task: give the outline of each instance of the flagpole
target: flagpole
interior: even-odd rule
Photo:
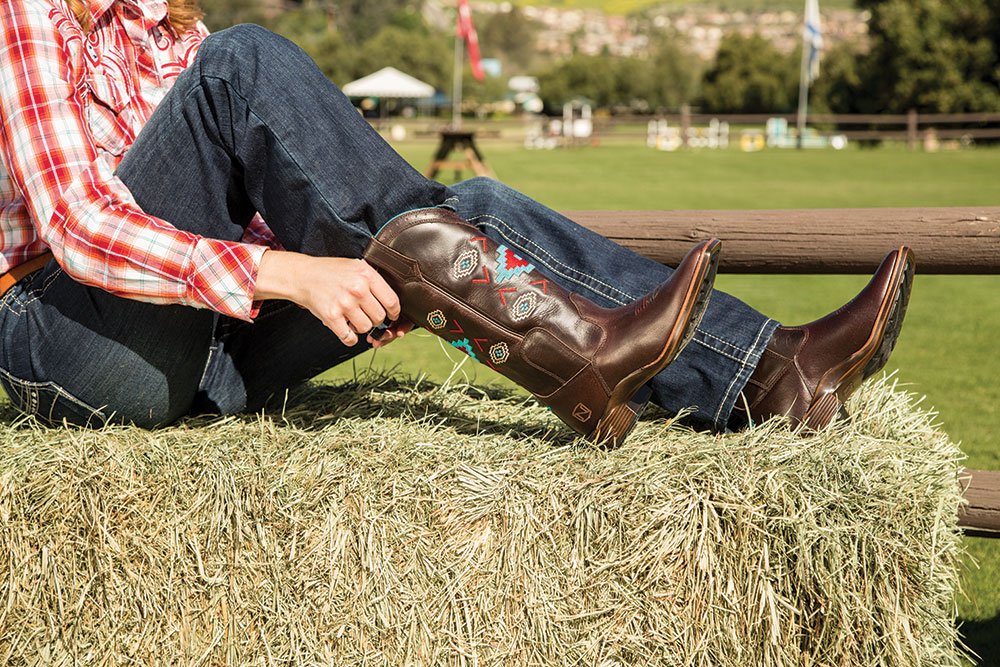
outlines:
[[[802,53],[800,73],[799,100],[797,123],[797,145],[799,149],[803,148],[807,121],[809,92],[810,87],[816,76],[817,72],[819,53],[823,46],[821,27],[821,19],[818,0],[805,0]]]
[[[463,83],[462,79],[464,60],[464,38],[456,33],[454,56],[453,93],[453,112],[452,125],[454,129],[460,129],[462,122],[461,110],[462,102],[462,87]]]
[[[800,75],[799,96],[797,118],[797,148],[802,150],[804,135],[807,121],[809,86],[809,47],[803,39],[802,57],[801,62]]]

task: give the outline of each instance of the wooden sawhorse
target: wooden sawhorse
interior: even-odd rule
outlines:
[[[442,169],[453,168],[456,172],[456,180],[460,179],[463,170],[468,169],[478,176],[494,176],[492,172],[485,162],[475,143],[475,132],[471,131],[449,129],[441,131],[441,142],[431,164],[426,173],[427,178],[434,179]],[[449,155],[456,151],[462,151],[465,156],[465,160],[449,160]]]

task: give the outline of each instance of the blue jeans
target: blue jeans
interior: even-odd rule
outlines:
[[[181,75],[121,163],[117,173],[143,209],[186,231],[235,241],[258,210],[286,249],[316,255],[358,257],[379,227],[400,212],[432,205],[452,208],[492,238],[517,250],[552,280],[605,306],[633,301],[668,278],[671,270],[621,247],[496,181],[478,178],[447,187],[419,175],[380,138],[303,52],[285,39],[255,26],[237,26],[207,38],[194,64]],[[260,408],[287,389],[368,349],[364,342],[347,348],[309,312],[287,302],[267,302],[253,324],[190,307],[156,305],[125,299],[76,283],[53,262],[22,280],[0,300],[0,383],[18,408],[51,421],[93,425],[113,420],[148,427],[167,424],[191,413],[228,414]],[[700,329],[680,357],[653,381],[654,400],[670,412],[693,407],[692,424],[718,430],[725,429],[731,409],[777,324],[731,296],[716,291]]]

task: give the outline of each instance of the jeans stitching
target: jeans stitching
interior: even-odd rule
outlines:
[[[744,348],[725,340],[711,334],[699,328],[696,332],[706,337],[714,340],[735,350],[742,351]]]
[[[716,428],[720,427],[721,414],[724,406],[727,404],[729,396],[738,379],[742,376],[744,372],[750,365],[750,359],[755,351],[760,340],[764,332],[772,320],[768,319],[761,326],[751,346],[747,349],[746,354],[725,392],[719,404],[718,409],[714,417]]]
[[[693,341],[717,354],[740,364],[744,363],[742,359],[727,352],[714,347],[708,342],[697,339]]]
[[[107,419],[101,409],[94,408],[68,391],[61,385],[52,381],[40,382],[26,380],[15,376],[5,369],[0,368],[0,373],[12,386],[16,388],[23,402],[26,391],[32,391],[30,404],[23,409],[28,414],[36,414],[38,406],[38,389],[50,389],[56,392],[57,396],[61,396],[99,417],[103,420]]]
[[[610,285],[591,275],[578,270],[560,261],[540,246],[519,233],[503,220],[491,214],[480,214],[469,218],[469,222],[486,218],[497,221],[506,228],[507,233],[496,225],[487,222],[479,223],[479,226],[493,228],[506,240],[513,244],[535,248],[534,254],[542,253],[548,257],[548,261],[553,262],[566,269],[574,272],[597,283],[606,288],[624,296],[630,300],[624,302],[581,280],[569,276],[541,260],[540,261],[548,270],[576,284],[591,290],[620,305],[625,305],[636,298]],[[510,236],[516,237],[517,240],[511,240]]]
[[[213,358],[218,348],[218,341],[213,339],[213,341],[209,348],[205,364],[197,386],[200,389],[204,387],[206,378]]]
[[[16,316],[23,315],[27,306],[41,299],[47,291],[56,278],[63,274],[63,270],[59,268],[47,277],[39,289],[25,291],[30,297],[23,300],[17,298],[13,295],[14,286],[10,289],[0,302],[0,308],[8,310],[12,314]],[[37,273],[33,272],[22,278],[23,281]],[[17,303],[19,308],[15,309],[11,302]],[[39,272],[44,269],[38,269]]]

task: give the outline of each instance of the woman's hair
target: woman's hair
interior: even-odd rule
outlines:
[[[180,34],[194,28],[196,24],[204,15],[200,8],[197,0],[169,0],[169,21],[176,33]],[[66,0],[69,7],[76,17],[84,31],[87,32],[92,28],[93,20],[86,0]]]

